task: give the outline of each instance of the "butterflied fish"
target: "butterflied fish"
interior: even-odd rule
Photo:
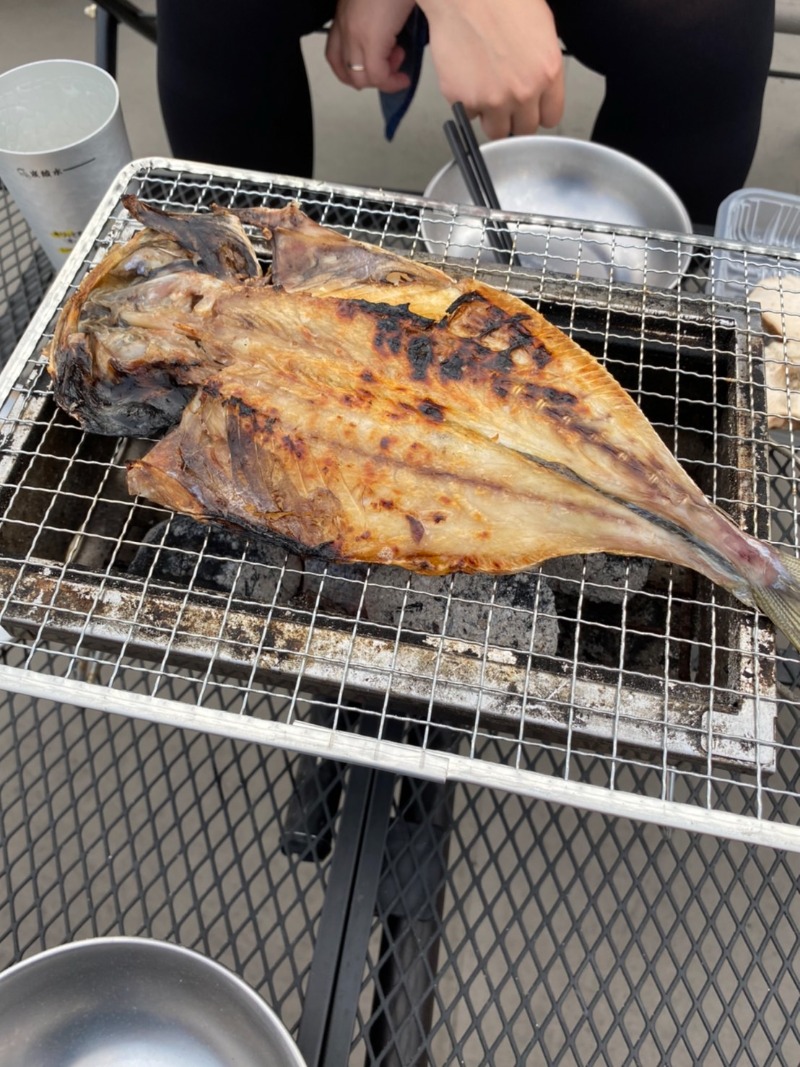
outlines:
[[[129,197],[125,205],[147,228],[90,273],[66,307],[49,355],[57,400],[89,429],[147,435],[175,423],[147,455],[129,468],[129,490],[189,515],[283,538],[336,560],[397,565],[423,573],[473,572],[512,573],[561,555],[598,552],[651,557],[693,568],[768,616],[800,648],[800,563],[792,554],[749,536],[708,500],[681,467],[633,400],[597,360],[520,299],[471,278],[461,279],[319,226],[294,207],[165,216]],[[272,272],[263,275],[240,223],[258,227],[272,247]]]

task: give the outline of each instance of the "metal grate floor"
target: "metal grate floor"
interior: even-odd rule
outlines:
[[[0,967],[49,947],[85,937],[123,934],[172,940],[211,956],[245,978],[296,1029],[302,1008],[302,990],[314,946],[314,933],[325,891],[328,852],[309,843],[302,856],[295,850],[305,824],[294,816],[295,758],[283,752],[11,695],[3,701],[0,722],[0,807],[2,811],[2,863]],[[175,682],[176,698],[187,696]]]
[[[794,1009],[797,999],[797,857],[679,830],[668,831],[550,804],[456,787],[451,802],[455,811],[440,926],[431,928],[417,922],[418,952],[438,950],[438,968],[429,988],[434,1001],[428,1050],[431,1064],[538,1063],[560,1065],[661,1063],[739,1065],[797,1062],[800,1038]],[[395,948],[384,941],[374,947],[370,967],[378,969]],[[419,852],[435,847],[429,822],[416,829],[426,840]],[[361,1023],[368,1034],[372,1019],[365,1014]]]
[[[800,859],[791,853],[579,810],[481,787],[392,778],[388,831],[375,865],[380,872],[363,973],[355,974],[358,1006],[346,1056],[325,1063],[465,1065],[536,1063],[558,1065],[669,1063],[738,1065],[795,1064],[800,1053],[797,1017],[800,906],[796,889]],[[331,872],[329,846],[349,848],[338,832],[337,801],[353,768],[331,765],[321,796],[327,816],[298,819],[303,757],[238,741],[10,695],[0,707],[0,805],[3,841],[0,880],[0,966],[74,938],[120,934],[165,938],[208,954],[240,974],[274,1007],[297,1037]],[[784,754],[777,769],[787,797],[781,816],[795,822],[798,761]],[[731,811],[747,802],[733,782],[725,799]],[[787,714],[778,721],[782,737],[791,738],[795,724]],[[598,770],[588,758],[580,770],[588,781]],[[175,697],[190,696],[175,682]]]

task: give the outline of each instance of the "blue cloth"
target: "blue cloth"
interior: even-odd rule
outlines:
[[[392,93],[379,93],[380,101],[385,123],[385,135],[387,140],[391,141],[415,94],[418,85],[422,64],[423,53],[429,38],[427,18],[419,8],[415,7],[397,38],[398,42],[405,51],[405,57],[400,69],[409,75],[410,85],[406,89]]]

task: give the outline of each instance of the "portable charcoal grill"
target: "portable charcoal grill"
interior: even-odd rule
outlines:
[[[481,576],[423,579],[393,568],[328,566],[170,515],[126,494],[123,469],[146,445],[84,434],[53,402],[41,352],[65,296],[109,246],[133,232],[119,199],[127,190],[161,207],[201,210],[213,203],[280,206],[296,199],[310,216],[351,236],[437,262],[448,260],[448,241],[428,248],[420,237],[420,219],[432,206],[417,198],[159,160],[137,161],[120,174],[0,378],[3,447],[0,459],[0,622],[16,666],[0,666],[0,686],[16,692],[427,778],[490,786],[600,812],[800,851],[800,832],[786,816],[786,783],[774,770],[798,738],[776,730],[777,716],[797,713],[795,661],[766,622],[693,573],[647,561],[592,557],[555,561],[530,574],[498,579]],[[487,245],[484,212],[458,209],[482,239],[472,261],[450,264],[522,295],[604,362],[636,400],[704,491],[747,529],[796,544],[796,474],[790,440],[769,438],[765,430],[762,350],[758,312],[743,301],[718,300],[704,268],[710,256],[747,255],[732,243],[712,242],[698,252],[687,238],[495,214],[514,233],[535,224],[544,252],[536,261],[501,263]],[[628,281],[621,265],[665,246],[676,250],[676,271],[645,287]],[[800,266],[788,256],[767,258],[775,273]],[[175,679],[187,680],[187,700],[174,699]],[[733,780],[741,800],[732,812],[726,799]],[[264,712],[263,690],[280,696]]]

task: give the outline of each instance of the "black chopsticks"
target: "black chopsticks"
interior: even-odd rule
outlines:
[[[452,107],[454,119],[445,121],[444,130],[456,163],[465,181],[470,195],[476,206],[497,210],[501,208],[493,183],[462,102],[456,102]],[[487,227],[488,236],[500,262],[514,261],[513,240],[507,228],[494,220],[489,220]]]

